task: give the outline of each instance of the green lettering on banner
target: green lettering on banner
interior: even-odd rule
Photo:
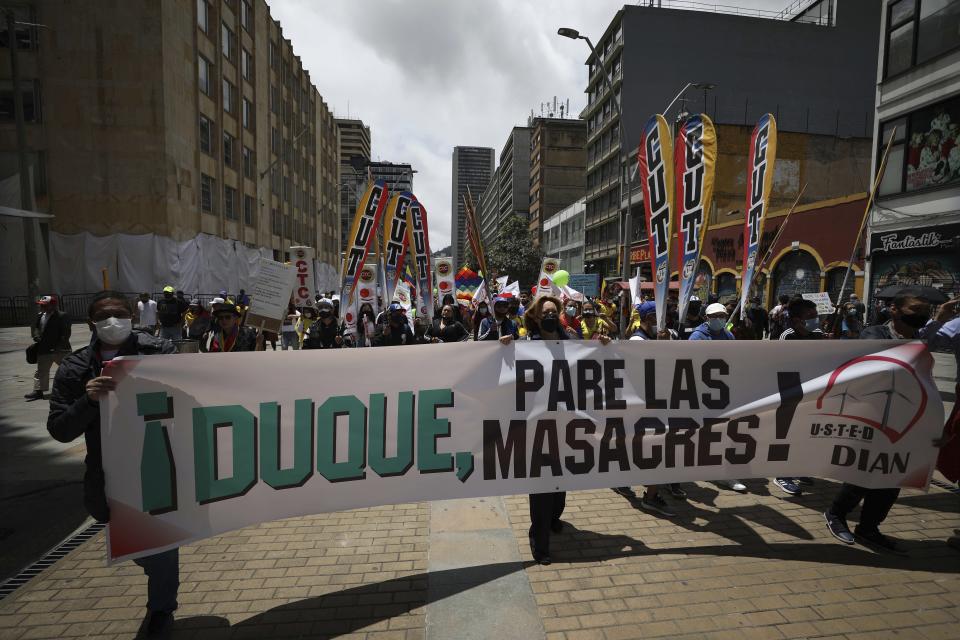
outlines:
[[[176,474],[168,430],[157,418],[173,418],[173,409],[171,399],[166,392],[137,393],[136,402],[138,415],[149,419],[146,424],[140,463],[141,497],[142,511],[156,515],[177,509]]]
[[[193,408],[193,427],[196,497],[200,504],[236,497],[245,494],[256,482],[256,417],[239,404],[215,407]],[[230,478],[219,478],[217,467],[216,430],[227,427],[231,429],[233,474]]]
[[[313,475],[313,402],[307,399],[295,400],[294,409],[293,467],[286,469],[281,469],[280,442],[280,408],[277,402],[260,403],[260,475],[267,484],[275,489],[282,489],[301,486]]]
[[[450,424],[448,419],[435,417],[438,408],[449,407],[453,406],[453,393],[451,389],[433,389],[420,391],[419,396],[417,433],[417,466],[420,473],[448,472],[454,469],[454,458],[452,454],[441,454],[436,451],[438,437],[450,437]]]
[[[377,475],[384,477],[404,475],[413,465],[414,413],[415,402],[413,392],[399,392],[397,427],[397,453],[395,457],[386,458],[386,412],[387,402],[385,394],[374,394],[370,395],[369,424],[369,466]]]
[[[366,427],[366,407],[356,396],[335,396],[327,399],[317,411],[317,471],[330,482],[365,479]],[[341,462],[336,462],[337,420],[340,416],[348,416],[348,460]]]

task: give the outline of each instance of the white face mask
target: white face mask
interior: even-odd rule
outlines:
[[[113,317],[108,318],[94,323],[98,339],[104,343],[113,346],[121,345],[125,342],[132,332],[132,320],[128,318],[124,319]]]

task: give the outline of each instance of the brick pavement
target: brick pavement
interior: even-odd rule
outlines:
[[[911,555],[905,559],[838,544],[825,531],[821,513],[837,486],[824,480],[799,499],[770,495],[767,481],[747,481],[752,493],[741,496],[706,482],[688,486],[691,500],[678,506],[676,520],[649,517],[609,490],[570,493],[565,516],[567,531],[553,539],[553,566],[505,563],[428,574],[430,503],[397,505],[272,522],[201,542],[182,549],[182,583],[175,638],[362,638],[366,640],[422,638],[426,636],[430,579],[465,590],[522,569],[529,581],[548,640],[643,638],[893,638],[956,639],[960,633],[960,555],[942,543],[960,524],[960,498],[934,486],[929,494],[906,491],[892,512],[885,529],[905,541]],[[127,638],[134,637],[143,617],[146,583],[139,568],[129,563],[104,567],[102,534],[91,540],[0,603],[0,638],[7,640],[72,637]],[[504,500],[521,559],[528,560],[526,498],[517,495]],[[459,637],[454,629],[434,637]]]

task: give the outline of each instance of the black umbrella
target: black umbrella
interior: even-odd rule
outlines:
[[[938,289],[930,286],[920,285],[910,285],[894,284],[885,287],[875,294],[878,299],[891,299],[905,294],[923,298],[936,305],[941,304],[947,301],[946,295]]]

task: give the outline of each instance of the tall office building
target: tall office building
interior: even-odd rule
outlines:
[[[49,229],[65,234],[90,233],[99,236],[152,233],[182,242],[204,232],[282,256],[291,244],[315,246],[322,261],[334,259],[333,235],[340,232],[334,203],[338,169],[337,136],[329,110],[264,0],[172,0],[168,2],[75,3],[67,0],[19,1],[13,8],[18,22],[18,54],[26,116],[26,144],[37,210],[55,215]],[[18,174],[13,109],[0,109],[0,180]],[[0,66],[2,81],[11,86],[9,63]],[[136,30],[136,38],[121,37]]]
[[[646,119],[662,112],[672,124],[683,112],[705,112],[719,125],[735,125],[748,131],[765,112],[774,113],[780,131],[841,139],[868,139],[872,131],[880,5],[874,0],[823,0],[789,5],[801,12],[752,10],[751,17],[726,13],[627,5],[618,11],[604,33],[596,40],[597,59],[591,54],[588,58],[587,104],[580,116],[587,122],[586,199],[586,264],[606,276],[618,275],[618,250],[622,244],[619,219],[628,206],[618,195],[619,176],[633,171],[636,165],[635,147]],[[774,188],[774,206],[789,205],[798,190],[800,161],[840,165],[835,149],[825,155],[790,158],[796,162],[777,162],[780,185]],[[633,224],[632,245],[644,239],[643,208],[637,187],[629,210]],[[839,192],[862,191],[866,175],[858,175],[854,185],[834,181],[830,187]],[[677,48],[676,33],[700,33]],[[780,146],[780,155],[803,152],[803,146]],[[730,182],[745,185],[745,162]],[[627,166],[621,164],[621,140],[627,146]],[[618,102],[625,121],[621,123],[613,100]],[[803,202],[810,202],[815,196],[808,189]],[[602,76],[608,74],[613,94]],[[791,181],[791,189],[783,189],[783,181]],[[742,46],[729,47],[733,40]]]
[[[467,241],[464,208],[464,198],[469,190],[475,202],[487,187],[493,175],[495,153],[493,148],[458,146],[453,149],[452,166],[451,233],[451,250],[455,265],[460,265],[464,255],[464,247]]]
[[[347,244],[347,238],[355,213],[361,190],[366,181],[366,169],[362,166],[369,162],[371,157],[371,129],[358,119],[338,119],[334,121],[339,132],[340,146],[340,181],[339,190],[341,231],[340,242],[340,252],[344,251]],[[352,161],[353,157],[359,160]]]
[[[527,127],[513,127],[500,153],[499,163],[490,184],[482,195],[478,213],[481,235],[485,245],[490,245],[498,238],[500,227],[509,216],[517,215],[527,222],[529,217],[530,143],[531,129]]]
[[[580,119],[535,117],[530,119],[531,135],[529,194],[529,227],[535,242],[540,242],[545,222],[584,196],[586,181],[585,175],[587,130],[585,121]]]
[[[369,167],[371,176],[375,180],[381,179],[385,181],[391,195],[395,193],[406,191],[413,192],[413,175],[415,171],[410,163],[397,163],[382,161],[371,162]]]

